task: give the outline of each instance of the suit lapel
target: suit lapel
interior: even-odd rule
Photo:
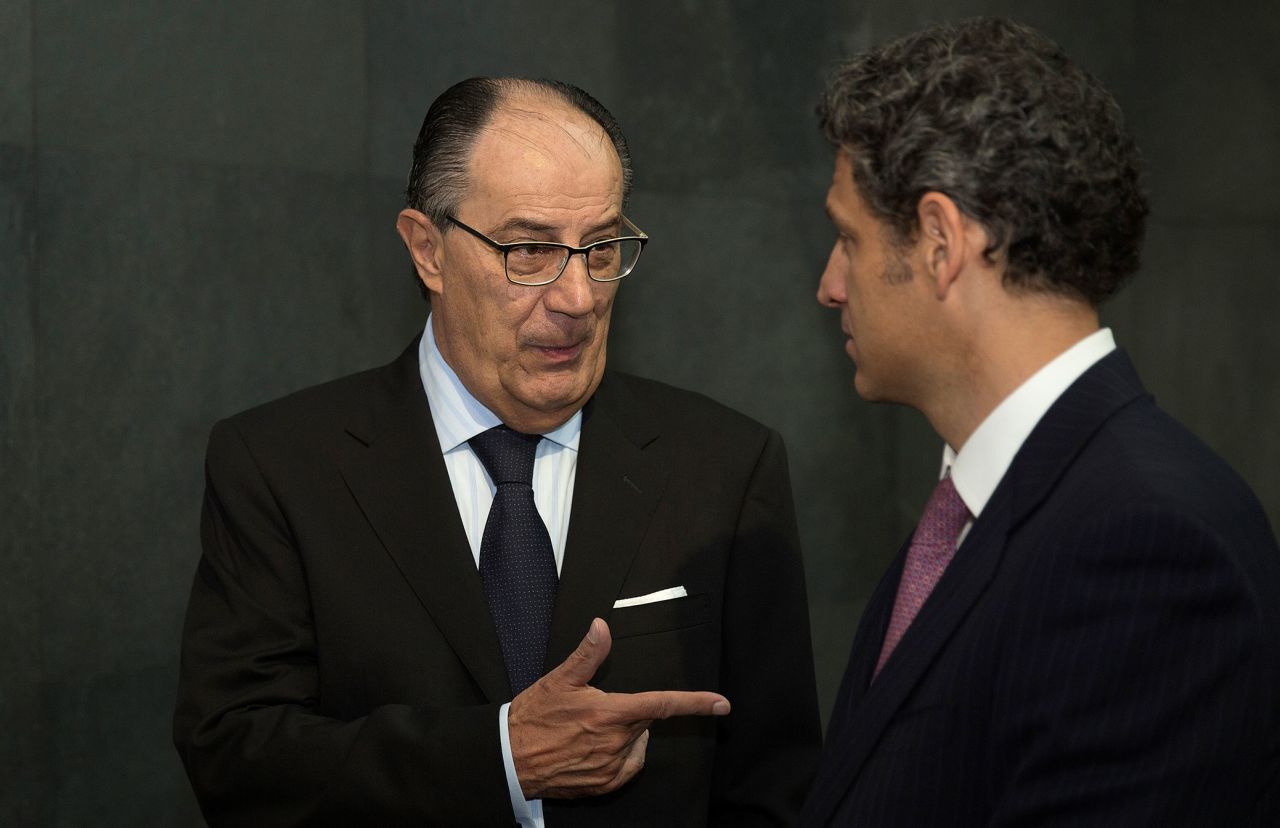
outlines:
[[[1126,353],[1118,348],[1092,367],[1056,401],[1034,430],[1015,459],[1001,486],[1008,485],[1014,524],[1021,523],[1050,493],[1054,485],[1094,434],[1123,407],[1149,397]]]
[[[819,774],[807,805],[803,824],[824,824],[837,807],[890,721],[989,583],[1002,554],[1008,525],[994,495],[980,519],[976,522],[944,574],[874,682],[867,686],[878,657],[902,570],[902,554],[895,563],[892,577],[885,576],[878,591],[880,606],[874,632],[863,637],[859,630],[846,682],[850,685],[847,704],[839,711],[844,715],[838,723],[834,719]]]
[[[1102,424],[1122,407],[1145,394],[1126,354],[1117,350],[1091,367],[1053,404],[1029,436],[939,582],[878,677],[860,698],[854,685],[838,729],[834,720],[829,748],[806,810],[804,824],[823,824],[829,819],[894,716],[995,576],[1010,534],[1049,494],[1059,477]],[[878,623],[880,636],[858,634],[846,683],[869,678],[868,662],[874,664],[882,640],[884,623]],[[891,582],[894,592],[901,575],[901,561],[895,562],[896,576],[885,576],[877,595]],[[893,593],[886,598],[891,607]]]
[[[357,442],[340,467],[347,486],[402,575],[490,702],[510,700],[510,688],[496,633],[458,510],[419,376],[416,343],[384,371],[384,394],[374,395],[364,412],[349,423],[347,431]]]
[[[552,620],[546,667],[554,667],[576,648],[593,617],[608,617],[667,483],[668,470],[643,449],[659,436],[633,399],[608,374],[584,411],[570,522],[557,597]]]
[[[858,626],[852,647],[849,663],[838,698],[836,710],[843,710],[846,716],[860,704],[870,685],[872,675],[890,619],[898,585],[904,568],[906,553],[911,540],[908,536],[869,600]],[[832,725],[837,726],[848,719],[833,717]],[[829,741],[835,736],[834,732],[829,735]]]

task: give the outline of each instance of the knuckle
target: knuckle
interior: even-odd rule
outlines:
[[[600,787],[602,792],[606,793],[614,791],[621,787],[630,779],[631,775],[624,767],[618,769],[618,771],[607,779],[603,781]]]

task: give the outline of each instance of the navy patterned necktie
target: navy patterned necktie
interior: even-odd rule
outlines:
[[[486,469],[496,489],[484,529],[480,549],[479,570],[487,600],[497,631],[513,694],[520,693],[542,675],[552,613],[558,585],[556,565],[548,531],[537,510],[532,487],[534,459],[540,436],[520,433],[501,425],[473,437],[468,443]]]

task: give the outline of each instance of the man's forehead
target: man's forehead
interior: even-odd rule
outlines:
[[[470,162],[468,195],[464,199],[468,211],[479,210],[491,221],[541,221],[550,226],[564,227],[568,223],[612,221],[620,211],[622,195],[622,170],[619,156],[602,128],[583,113],[565,105],[552,102],[519,100],[503,105],[479,135]]]
[[[542,156],[550,162],[572,163],[584,161],[617,161],[617,153],[602,127],[582,112],[562,102],[535,96],[522,96],[501,102],[477,138],[477,156],[489,149],[501,156]]]
[[[840,204],[842,200],[848,200],[851,195],[856,195],[852,180],[852,167],[851,158],[846,150],[842,148],[837,153],[831,180],[824,203],[824,207],[828,217],[835,221],[847,211],[847,205]]]
[[[854,157],[854,151],[850,148],[846,146],[841,146],[836,150],[833,173],[833,183],[852,177]]]

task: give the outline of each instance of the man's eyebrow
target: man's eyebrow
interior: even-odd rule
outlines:
[[[839,233],[852,238],[856,235],[851,228],[840,220],[832,209],[829,201],[824,202],[824,210],[828,218]]]
[[[506,232],[515,231],[521,231],[532,234],[539,234],[554,238],[560,228],[530,218],[516,217],[507,220],[495,228],[491,233],[495,235]],[[583,235],[583,239],[607,230],[617,231],[621,223],[620,215],[604,221],[590,228]]]
[[[611,229],[615,233],[620,232],[622,221],[621,213],[590,228],[583,234],[583,239]]]
[[[491,231],[494,235],[513,230],[521,230],[530,233],[552,235],[556,228],[550,225],[531,219],[518,217],[509,219],[498,226]]]

